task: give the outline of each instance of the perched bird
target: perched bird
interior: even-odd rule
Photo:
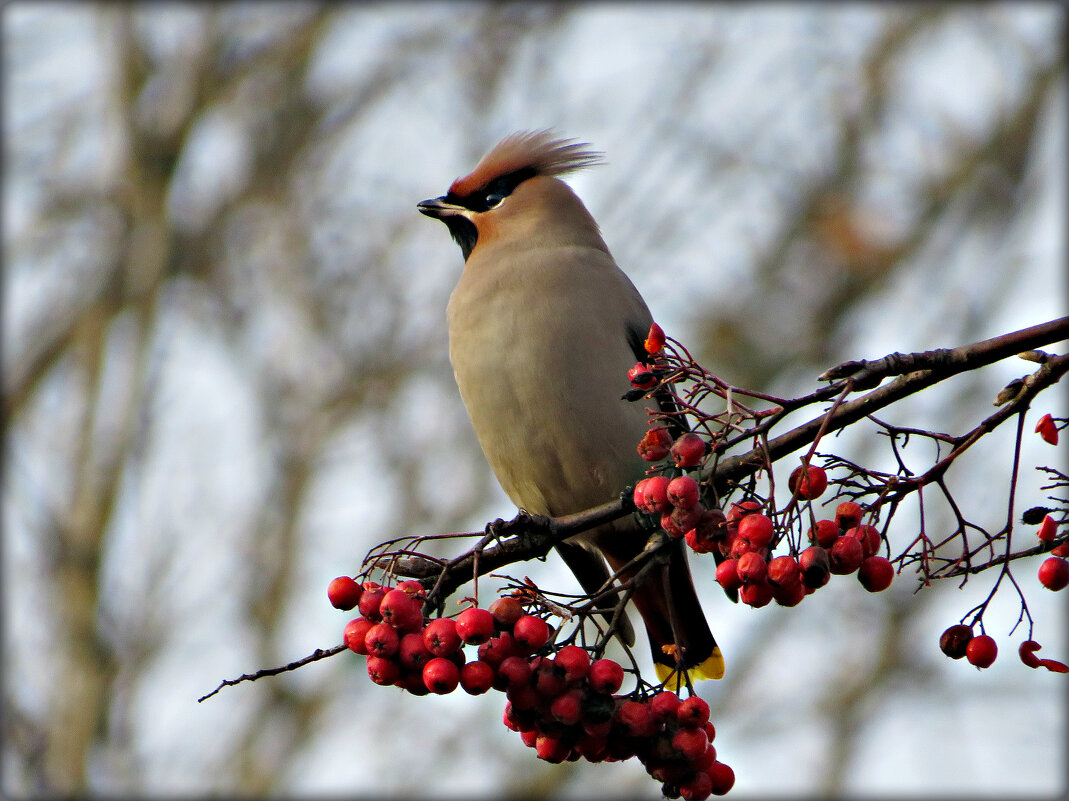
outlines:
[[[578,512],[617,498],[624,488],[643,477],[645,466],[635,448],[648,429],[647,406],[622,400],[628,368],[647,355],[642,345],[653,321],[642,296],[614,261],[594,219],[571,188],[556,176],[599,163],[601,154],[574,140],[556,139],[549,130],[511,134],[491,150],[469,174],[454,181],[445,195],[418,203],[419,211],[444,223],[463,252],[465,267],[448,303],[449,354],[458,387],[482,449],[501,486],[513,502],[530,513],[557,516]],[[659,678],[666,679],[676,667],[676,657],[662,646],[675,644],[669,610],[673,610],[684,663],[692,678],[721,678],[724,662],[699,604],[681,542],[673,543],[669,572],[670,600],[657,574],[641,585],[631,598],[644,621]],[[584,533],[556,547],[587,593],[595,592],[609,577],[605,561],[615,572],[641,552],[648,537],[632,516]],[[633,643],[630,626],[621,633]]]

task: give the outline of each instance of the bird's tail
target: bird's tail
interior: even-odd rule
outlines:
[[[718,679],[723,677],[725,670],[723,657],[710,630],[696,593],[684,550],[678,542],[673,544],[667,570],[660,575],[651,575],[636,589],[631,597],[645,624],[655,667],[659,680],[665,682],[675,678],[670,689],[676,689],[686,683],[679,671],[680,662],[691,680]],[[606,557],[613,570],[618,570],[627,562],[606,551]]]

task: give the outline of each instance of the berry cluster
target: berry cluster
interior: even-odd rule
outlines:
[[[556,763],[584,758],[591,762],[616,761],[637,756],[668,797],[698,800],[727,793],[735,782],[732,768],[717,760],[708,705],[696,695],[684,700],[668,690],[648,691],[641,687],[630,694],[618,695],[626,673],[618,662],[605,658],[592,660],[587,649],[571,643],[558,647],[552,640],[554,631],[542,617],[527,613],[517,596],[498,597],[487,609],[471,607],[452,618],[425,619],[423,609],[426,593],[419,581],[404,581],[390,589],[370,580],[360,583],[346,576],[331,581],[327,598],[342,611],[357,608],[362,615],[346,624],[343,640],[350,650],[367,657],[368,675],[375,684],[399,686],[415,695],[452,693],[458,686],[474,696],[495,689],[506,693],[504,720],[541,759]],[[476,658],[468,661],[463,646],[477,646]]]
[[[717,568],[717,580],[727,591],[737,591],[741,601],[757,609],[773,600],[784,606],[793,606],[815,590],[827,584],[831,574],[857,573],[860,583],[872,593],[888,588],[896,572],[889,560],[877,554],[883,539],[875,526],[862,524],[863,508],[850,501],[838,504],[835,519],[817,520],[808,532],[812,545],[797,555],[771,556],[775,530],[772,518],[763,513],[759,501],[745,501],[731,505],[726,514],[703,505],[699,484],[687,473],[670,479],[658,473],[637,482],[632,497],[638,511],[657,517],[657,525],[672,537],[682,537],[696,553],[718,552],[723,559]],[[796,497],[814,501],[828,486],[826,472],[816,465],[795,469],[788,484]],[[677,467],[690,467],[702,456],[689,438],[701,439],[687,433],[673,442],[665,453],[672,453]],[[652,436],[646,434],[647,453],[657,454],[648,448]]]
[[[846,575],[856,572],[860,582],[870,593],[885,590],[893,579],[894,569],[890,561],[877,554],[883,540],[875,526],[861,524],[863,508],[852,501],[838,504],[834,520],[824,519],[814,522],[809,532],[810,545],[795,557],[787,554],[769,558],[774,529],[771,518],[761,513],[761,506],[753,500],[730,506],[727,515],[727,537],[719,545],[721,554],[727,558],[717,567],[717,581],[727,590],[738,590],[740,601],[759,608],[774,600],[782,606],[794,606],[806,596],[828,583],[831,574]],[[820,477],[820,484],[827,485],[821,468],[810,467],[804,475]],[[809,487],[819,485],[810,478]]]
[[[950,627],[943,632],[940,639],[940,648],[944,654],[953,659],[960,659],[964,656],[970,663],[980,669],[988,668],[995,662],[998,652],[997,644],[993,638],[984,634],[974,636],[972,626],[958,624]],[[1069,673],[1069,667],[1063,663],[1052,659],[1040,659],[1035,654],[1043,646],[1032,640],[1026,640],[1019,648],[1019,657],[1026,666],[1033,668],[1045,668],[1053,672],[1062,673]]]
[[[651,517],[651,522],[672,537],[682,538],[695,553],[718,553],[717,581],[729,592],[738,592],[739,600],[753,607],[763,607],[773,600],[784,606],[796,606],[805,596],[828,583],[831,574],[857,573],[860,584],[873,593],[889,587],[896,571],[888,559],[877,555],[883,538],[874,526],[862,524],[863,508],[855,502],[839,503],[835,520],[817,520],[808,534],[812,545],[800,552],[771,557],[777,539],[773,518],[763,513],[763,505],[754,499],[730,505],[726,515],[714,504],[703,503],[701,487],[689,472],[701,467],[712,450],[710,443],[692,431],[673,438],[666,426],[653,424],[636,448],[646,462],[656,463],[670,457],[672,463],[650,469],[652,473],[637,483],[631,496],[637,511]],[[825,469],[808,463],[792,471],[788,483],[793,499],[813,502],[829,487]],[[636,391],[653,389],[665,376],[640,361],[630,369],[628,377]],[[657,360],[666,341],[662,330],[654,324],[646,341],[646,350]]]
[[[654,420],[636,450],[647,463],[666,462],[654,466],[633,490],[633,502],[639,513],[649,516],[649,525],[685,542],[696,553],[714,553],[719,558],[716,579],[728,593],[737,593],[740,601],[758,609],[773,601],[788,607],[798,604],[805,596],[828,583],[831,575],[856,573],[861,584],[871,593],[887,589],[896,574],[891,560],[878,555],[883,541],[878,528],[862,522],[865,509],[853,501],[838,503],[834,519],[815,520],[808,531],[810,546],[800,551],[791,541],[790,553],[773,557],[773,549],[791,532],[777,531],[776,516],[755,499],[729,505],[726,515],[713,503],[704,503],[701,485],[688,473],[701,468],[716,446],[695,433],[686,433],[673,439],[668,427]],[[659,386],[677,381],[682,372],[674,372],[663,350],[667,338],[655,324],[645,344],[652,363],[639,362],[627,373],[635,394],[656,391]],[[991,666],[999,653],[995,641],[984,633],[975,637],[971,626],[957,625],[945,631],[940,642],[943,652],[955,659],[965,658],[980,669]],[[822,496],[830,484],[824,468],[806,463],[792,471],[788,481],[792,508],[797,501],[810,502]],[[1055,546],[1038,571],[1040,583],[1056,592],[1069,584],[1069,542]],[[1039,646],[1030,640],[1021,646],[1021,660],[1028,666],[1060,670],[1061,663],[1036,658],[1034,652]],[[1057,446],[1061,422],[1048,414],[1040,419],[1035,430],[1046,442]],[[1048,513],[1037,531],[1042,543],[1055,540],[1057,523]],[[786,528],[799,518],[783,513]]]
[[[722,795],[732,788],[735,776],[731,768],[718,760],[712,741],[716,732],[709,720],[709,706],[696,695],[683,700],[675,693],[665,690],[648,694],[617,695],[625,676],[621,664],[607,658],[591,662],[586,650],[575,645],[566,645],[552,656],[538,656],[528,659],[507,658],[501,665],[500,672],[507,673],[505,725],[518,732],[526,745],[536,749],[538,757],[551,762],[571,761],[583,758],[591,762],[620,761],[636,756],[654,779],[662,783],[662,792],[668,798],[705,799],[711,794]]]
[[[953,659],[964,658],[978,668],[983,669],[991,666],[997,658],[998,650],[995,640],[986,634],[974,636],[972,625],[958,624],[945,629],[940,639],[940,647],[944,654]],[[1048,590],[1059,591],[1069,585],[1069,561],[1065,558],[1069,553],[1069,543],[1062,543],[1051,550],[1052,555],[1041,564],[1038,573],[1039,580]],[[1026,640],[1019,648],[1019,657],[1024,664],[1033,668],[1043,667],[1054,672],[1064,673],[1069,672],[1069,666],[1052,659],[1040,659],[1034,654],[1042,647],[1034,640]],[[1048,514],[1043,519],[1037,532],[1038,539],[1042,542],[1052,542],[1057,535],[1057,522]]]

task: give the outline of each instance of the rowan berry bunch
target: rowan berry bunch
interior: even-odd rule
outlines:
[[[987,634],[973,635],[1012,561],[1049,551],[1037,574],[1041,585],[1056,592],[1069,585],[1069,541],[1056,530],[1066,520],[1069,501],[1050,495],[1058,508],[1036,507],[1022,515],[1023,524],[1039,524],[1037,547],[1011,552],[1012,513],[1004,531],[992,533],[966,519],[950,500],[960,525],[953,534],[936,540],[923,531],[897,552],[888,538],[889,524],[905,499],[929,483],[951,498],[942,476],[963,451],[1006,417],[1002,412],[962,438],[894,426],[870,417],[888,439],[900,469],[895,473],[878,472],[816,449],[851,385],[815,423],[819,425],[808,451],[787,478],[787,502],[777,509],[775,444],[782,439],[770,440],[772,427],[787,411],[816,399],[786,400],[731,387],[697,364],[686,349],[654,325],[645,342],[647,357],[629,370],[629,400],[657,399],[659,407],[636,451],[650,464],[646,477],[636,484],[630,500],[649,528],[683,540],[696,554],[712,553],[718,564],[715,578],[728,594],[757,609],[773,601],[788,608],[829,582],[831,575],[854,575],[870,593],[885,590],[905,567],[914,566],[921,587],[938,578],[960,577],[963,581],[987,568],[999,568],[999,576],[988,598],[943,636],[943,652],[984,669],[995,661],[998,646]],[[952,449],[927,472],[917,477],[906,468],[901,452],[912,437]],[[1034,429],[1045,442],[1055,446],[1067,420],[1045,414]],[[758,465],[737,482],[725,466],[740,445],[751,449],[740,461]],[[1062,663],[1035,659],[1036,642],[1028,638],[1019,652],[1025,665],[1061,671]],[[1046,466],[1036,468],[1054,479],[1043,490],[1066,489],[1067,476]],[[1020,584],[1010,579],[1020,597],[1023,619],[1028,618],[1031,639],[1032,621]],[[769,407],[754,410],[739,402],[740,396],[753,398]],[[702,404],[719,397],[723,411],[711,415]],[[1024,410],[1018,416],[1018,442],[1023,435]],[[996,406],[1015,397],[1003,391]],[[815,503],[834,489],[823,508]],[[1000,555],[993,546],[1001,540],[1006,548]],[[969,535],[971,531],[983,535],[979,545]]]
[[[370,580],[336,577],[328,587],[328,598],[337,609],[361,611],[344,629],[344,642],[350,650],[367,658],[367,672],[373,683],[400,687],[413,695],[447,694],[459,687],[473,696],[494,689],[506,693],[503,725],[518,733],[540,759],[555,763],[586,759],[588,762],[622,761],[636,756],[669,798],[704,799],[712,794],[725,795],[735,782],[732,768],[717,760],[708,705],[696,695],[685,700],[670,690],[645,684],[634,669],[628,670],[612,658],[591,658],[601,651],[576,644],[582,629],[557,643],[558,633],[541,614],[530,614],[539,603],[533,594],[522,589],[497,599],[488,608],[466,607],[456,617],[427,618],[423,615],[427,592],[419,581],[402,581],[393,589]],[[627,672],[634,672],[636,689],[620,694]]]

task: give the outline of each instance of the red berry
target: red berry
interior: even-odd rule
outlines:
[[[350,610],[357,606],[363,591],[362,587],[352,578],[345,576],[341,576],[332,580],[328,586],[327,592],[329,601],[335,608],[345,611]]]
[[[657,324],[653,323],[650,328],[647,337],[644,342],[644,348],[648,354],[657,354],[663,349],[666,339],[663,329]]]
[[[692,696],[681,702],[677,712],[677,718],[682,726],[702,728],[709,720],[709,715],[710,711],[708,705],[704,700],[697,696]]]
[[[639,505],[639,509],[649,514],[660,514],[670,509],[670,504],[667,494],[667,488],[670,482],[668,478],[662,475],[655,475],[640,481],[643,493],[643,503]]]
[[[736,525],[744,517],[748,515],[759,511],[763,506],[758,502],[753,500],[749,500],[738,503],[734,503],[730,506],[726,515],[726,520],[729,525]]]
[[[468,644],[481,644],[490,639],[494,632],[494,618],[488,610],[476,607],[471,607],[460,613],[456,619],[456,630],[462,641]]]
[[[732,540],[727,554],[729,558],[736,559],[740,558],[745,553],[755,552],[762,556],[764,556],[767,549],[758,547],[754,545],[747,539],[740,537],[736,537]]]
[[[589,695],[586,699],[583,712],[582,725],[584,731],[592,736],[606,738],[612,730],[612,719],[615,709],[615,703],[610,696],[598,695]],[[598,721],[593,723],[590,719],[592,710],[594,710]]]
[[[689,432],[678,437],[672,445],[670,451],[675,466],[681,468],[693,467],[699,465],[706,455],[706,442],[697,434]]]
[[[1044,517],[1037,531],[1038,540],[1045,542],[1049,542],[1055,540],[1058,524],[1051,515],[1047,513]]]
[[[488,609],[493,617],[497,627],[502,630],[510,630],[515,623],[524,613],[523,607],[519,599],[513,596],[505,596],[495,600],[489,605]]]
[[[970,663],[979,668],[988,668],[996,659],[998,650],[996,642],[990,636],[984,635],[979,635],[970,640],[966,649],[966,657]]]
[[[585,649],[575,645],[568,645],[561,648],[555,656],[553,662],[556,667],[563,670],[566,682],[576,682],[586,677],[589,672],[591,661],[589,655]]]
[[[889,588],[894,576],[894,568],[890,561],[881,556],[871,556],[863,560],[858,570],[858,579],[865,589],[871,592],[879,592]]]
[[[801,583],[801,575],[798,563],[791,555],[782,555],[772,559],[768,564],[767,573],[769,582],[778,586],[788,586]]]
[[[401,676],[400,667],[397,662],[387,658],[369,655],[367,659],[366,666],[368,674],[372,681],[377,684],[383,686],[390,686],[395,684]]]
[[[519,732],[520,730],[515,717],[515,711],[511,702],[507,700],[504,710],[502,721],[507,728],[513,731]]]
[[[802,580],[806,587],[814,589],[821,587],[827,584],[830,578],[830,562],[828,554],[825,548],[818,546],[811,546],[803,551],[799,556],[799,565],[802,575]]]
[[[724,795],[731,790],[735,782],[735,778],[733,770],[727,765],[721,762],[717,761],[709,768],[708,773],[712,781],[712,793],[715,795]]]
[[[811,542],[824,548],[830,548],[838,537],[840,533],[838,523],[834,521],[825,519],[817,521],[815,525],[810,529],[809,538]]]
[[[1059,432],[1056,424],[1053,419],[1051,414],[1048,413],[1041,417],[1036,426],[1035,432],[1040,434],[1043,440],[1052,445],[1057,445],[1059,438]]]
[[[756,552],[749,552],[741,555],[737,561],[736,569],[739,578],[744,585],[749,584],[761,583],[765,581],[767,574],[767,564],[764,558]]]
[[[664,722],[677,719],[677,711],[682,701],[677,694],[669,691],[661,691],[652,696],[649,702],[650,709],[650,713],[654,720],[660,722]]]
[[[773,533],[773,527],[772,520],[765,515],[758,513],[753,513],[742,518],[738,523],[737,536],[748,541],[754,548],[763,548],[768,546],[771,541]]]
[[[706,772],[716,760],[717,754],[716,749],[710,742],[706,748],[698,758],[692,761],[692,766],[697,770]]]
[[[727,533],[726,517],[723,511],[719,509],[704,509],[695,527],[698,540],[710,547],[714,544],[725,540]]]
[[[410,632],[401,637],[398,649],[398,662],[407,670],[422,670],[423,666],[434,657],[424,642],[423,634],[419,632]]]
[[[375,623],[365,618],[361,617],[351,620],[346,626],[344,632],[344,642],[349,649],[358,654],[367,655],[367,649],[365,643],[366,635],[368,631]]]
[[[588,676],[588,683],[595,692],[607,694],[616,693],[622,685],[624,676],[624,671],[621,665],[612,659],[600,659],[592,663]]]
[[[369,582],[364,584],[364,590],[358,602],[358,608],[362,616],[366,618],[377,622],[382,619],[379,609],[380,603],[386,594],[386,590],[375,585],[372,589],[368,587]]]
[[[657,462],[668,456],[672,443],[672,436],[665,427],[656,426],[649,429],[637,446],[637,450],[642,459],[649,462]]]
[[[403,671],[399,679],[395,684],[411,694],[418,696],[424,696],[430,693],[422,678],[422,669],[413,672]]]
[[[651,736],[655,730],[655,721],[651,718],[648,704],[632,700],[625,700],[617,709],[615,717],[627,730],[631,736],[643,738]]]
[[[541,618],[530,615],[524,615],[517,620],[513,627],[512,636],[520,646],[531,652],[535,651],[545,645],[549,638],[551,631],[550,626]]]
[[[672,739],[672,744],[675,749],[680,752],[687,761],[694,761],[702,755],[708,745],[708,739],[702,727],[685,726],[677,730]]]
[[[539,735],[538,731],[532,728],[527,730],[520,731],[520,738],[524,745],[530,748],[534,748],[536,745],[537,739]]]
[[[423,638],[426,646],[431,654],[438,657],[449,657],[456,653],[461,645],[461,639],[457,629],[457,623],[451,618],[438,618],[429,622],[423,631]]]
[[[439,657],[434,657],[423,666],[422,675],[424,683],[430,692],[441,695],[451,693],[458,686],[460,678],[460,668],[451,660]]]
[[[688,509],[692,508],[698,503],[700,496],[700,489],[696,480],[689,475],[682,475],[671,480],[667,487],[667,496],[670,503],[677,507]]]
[[[422,604],[402,589],[395,588],[387,592],[380,603],[379,610],[383,620],[402,632],[413,632],[421,628],[423,623]]]
[[[808,500],[814,500],[824,493],[828,485],[826,472],[819,466],[810,465],[797,467],[790,475],[788,482],[788,488],[801,499]]]
[[[842,531],[852,527],[859,525],[863,512],[862,508],[858,503],[846,501],[839,504],[836,510],[836,520]]]
[[[376,624],[369,629],[365,637],[365,643],[369,656],[375,656],[385,658],[397,653],[400,639],[397,630],[385,622]]]
[[[532,669],[526,657],[516,656],[505,657],[498,667],[496,672],[498,679],[497,684],[503,689],[513,687],[518,688],[529,684],[532,674]]]
[[[951,626],[943,632],[940,638],[940,648],[945,655],[953,659],[959,659],[965,656],[968,644],[973,638],[973,633],[971,627],[961,624]]]
[[[724,590],[729,591],[736,590],[741,586],[742,582],[737,569],[738,561],[734,559],[727,559],[719,564],[716,570],[716,581],[721,585]]]
[[[573,747],[583,758],[592,763],[597,763],[603,761],[607,755],[607,740],[605,736],[599,736],[584,732],[575,743]]]
[[[699,770],[691,780],[679,786],[679,792],[681,797],[687,801],[703,801],[709,797],[712,791],[713,785],[712,779],[708,773]]]
[[[565,744],[561,739],[543,735],[537,737],[535,747],[538,758],[553,763],[561,763],[566,759],[570,750],[570,746]]]
[[[658,383],[658,379],[653,373],[648,365],[638,362],[628,370],[628,379],[632,386],[639,389],[648,389],[653,387]]]
[[[850,528],[844,534],[844,536],[850,536],[858,540],[862,547],[863,558],[867,558],[875,555],[878,551],[881,540],[878,529],[870,525],[863,525]]]
[[[520,654],[512,635],[508,632],[502,632],[501,634],[480,645],[478,649],[478,659],[496,669],[506,657]]]
[[[701,518],[704,508],[699,504],[689,508],[675,507],[661,515],[660,522],[661,528],[670,535],[677,538],[684,537],[687,532],[695,528]]]
[[[706,542],[705,540],[699,538],[697,527],[687,532],[684,537],[686,544],[696,553],[702,554],[710,552],[714,544]]]
[[[460,685],[467,694],[474,695],[484,694],[492,687],[495,674],[494,669],[484,661],[471,661],[461,667],[459,677]]]
[[[633,490],[632,499],[634,505],[637,510],[644,513],[650,513],[645,507],[645,501],[644,492],[646,479],[640,479],[635,485]]]
[[[506,696],[512,704],[518,719],[518,724],[522,730],[526,728],[533,728],[542,722],[538,713],[539,707],[543,705],[543,700],[532,686],[525,684],[521,686],[511,686],[506,688]],[[502,689],[500,673],[495,680],[495,689]]]
[[[421,582],[410,578],[399,583],[396,588],[402,590],[415,599],[420,600],[425,600],[427,595],[426,589]]]
[[[786,607],[794,607],[811,591],[800,581],[790,585],[771,585],[773,599],[780,605]]]
[[[553,661],[544,658],[534,674],[536,692],[545,699],[553,699],[564,693],[567,687],[563,675],[554,669]]]
[[[1069,585],[1069,561],[1063,558],[1053,556],[1046,559],[1040,566],[1038,573],[1038,577],[1043,586],[1052,591],[1060,591]]]
[[[831,573],[842,575],[851,573],[858,569],[863,559],[863,553],[861,543],[856,538],[847,536],[840,536],[828,553]]]
[[[802,583],[812,589],[818,589],[826,584],[831,578],[832,568],[831,561],[827,555],[827,551],[819,545],[811,545],[806,550],[799,554],[799,568],[802,572]]]
[[[566,725],[572,725],[578,723],[581,717],[582,707],[582,690],[573,689],[555,698],[550,705],[550,714],[558,721]]]
[[[760,608],[768,604],[771,600],[773,596],[773,587],[765,581],[757,583],[744,584],[739,590],[739,601],[754,608]]]

